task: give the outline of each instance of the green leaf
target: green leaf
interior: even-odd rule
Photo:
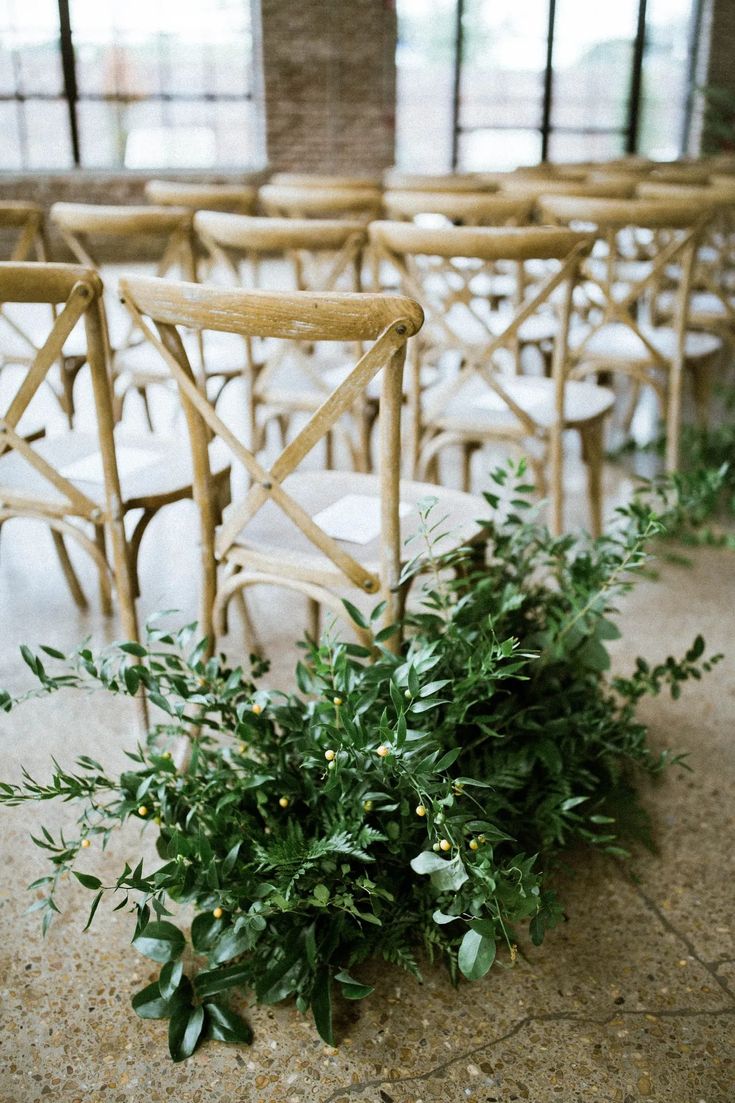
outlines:
[[[332,1017],[331,978],[328,966],[322,965],[317,969],[311,996],[311,1008],[317,1030],[321,1038],[330,1046],[334,1045]]]
[[[132,1007],[138,1016],[145,1019],[157,1019],[168,1018],[171,1013],[171,1002],[170,997],[164,997],[161,993],[158,980],[148,985],[133,996],[132,1001]]]
[[[128,642],[119,644],[119,649],[124,652],[139,657],[143,657],[147,655],[147,648],[136,642]]]
[[[101,888],[102,884],[101,880],[95,876],[78,872],[74,869],[73,873],[79,882],[86,888],[93,890],[97,890]]]
[[[181,982],[183,971],[183,963],[179,960],[174,962],[168,962],[163,965],[159,977],[158,984],[161,995],[165,1000],[169,1000],[173,997]]]
[[[92,903],[86,924],[83,929],[83,933],[89,929],[91,925],[100,902],[104,894],[104,890],[102,888],[96,895]]]
[[[245,987],[248,983],[251,975],[248,966],[242,962],[223,968],[201,971],[194,979],[194,988],[198,997],[203,998],[219,993],[234,987]]]
[[[326,905],[330,898],[330,891],[326,884],[321,883],[317,883],[312,890],[312,894],[317,901],[322,905]]]
[[[433,768],[435,772],[440,772],[449,768],[454,763],[461,753],[462,749],[461,747],[455,747],[446,752],[435,764]]]
[[[198,913],[193,920],[191,930],[191,939],[194,950],[205,955],[211,948],[223,929],[224,923],[222,919],[216,919],[211,912]]]
[[[252,947],[253,943],[253,932],[251,928],[245,926],[240,929],[229,928],[223,932],[214,944],[209,955],[213,963],[220,964],[231,960]]]
[[[362,613],[352,603],[345,599],[342,599],[342,603],[353,622],[363,629],[368,629],[369,625]]]
[[[183,951],[185,944],[184,936],[180,930],[172,924],[165,921],[155,921],[147,924],[138,936],[134,938],[132,943],[139,952],[157,962],[164,963],[174,960],[180,956]]]
[[[224,1008],[217,1003],[210,1001],[204,1005],[208,1036],[215,1040],[230,1043],[241,1043],[250,1044],[253,1039],[253,1033],[250,1027],[240,1016],[228,1009]]]
[[[470,980],[477,980],[484,976],[490,969],[495,958],[496,949],[495,940],[486,934],[482,934],[474,929],[469,929],[465,934],[460,945],[457,959],[459,968],[465,977]]]
[[[184,1005],[177,1008],[173,1013],[170,1020],[168,1037],[170,1054],[174,1062],[179,1062],[191,1056],[198,1044],[204,1027],[205,1014],[203,1006],[192,1007],[188,1005]]]
[[[353,979],[344,969],[335,975],[334,979],[341,984],[342,995],[347,999],[354,1000],[358,1000],[368,997],[374,990],[374,986],[364,984]]]
[[[434,922],[440,925],[444,925],[454,921],[459,917],[445,913],[444,913],[439,910],[435,910],[432,916]]]

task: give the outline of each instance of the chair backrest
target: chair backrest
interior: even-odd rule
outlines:
[[[287,516],[298,531],[340,570],[345,579],[365,592],[378,594],[397,584],[400,559],[398,482],[403,365],[407,340],[420,329],[424,314],[417,303],[405,297],[369,294],[247,291],[143,278],[122,278],[119,292],[135,320],[166,361],[179,389],[186,414],[193,454],[194,490],[201,514],[203,545],[225,559],[239,535],[266,503],[271,502]],[[232,333],[249,340],[370,343],[353,368],[311,416],[268,469],[225,423],[196,385],[177,326]],[[367,569],[324,531],[284,488],[283,483],[335,425],[382,369],[380,470],[382,533],[380,578]],[[250,480],[250,489],[242,501],[233,503],[231,513],[219,529],[215,542],[208,446],[212,436],[222,440]],[[271,574],[277,567],[272,558],[264,555],[261,569]],[[312,577],[305,568],[306,581]]]
[[[619,182],[614,179],[609,180],[583,181],[554,178],[518,178],[514,176],[500,184],[501,192],[519,198],[538,200],[545,195],[563,195],[617,198],[626,198],[633,194],[635,184],[632,180]]]
[[[483,191],[477,192],[466,192],[452,191],[440,192],[391,190],[384,193],[384,206],[387,219],[412,221],[418,216],[429,214],[442,216],[455,224],[478,226],[521,225],[528,222],[533,208],[533,200]]]
[[[320,188],[343,188],[378,189],[383,185],[380,176],[376,175],[355,176],[349,175],[289,172],[278,172],[271,175],[269,183],[276,185],[281,185],[300,188],[307,188],[311,187]]]
[[[274,257],[284,258],[291,270],[294,290],[331,291],[339,289],[358,291],[360,287],[362,257],[367,238],[364,223],[337,219],[333,220],[255,217],[206,211],[195,214],[194,228],[203,245],[236,285],[243,283],[241,261],[249,262],[250,287],[258,286],[260,262],[265,258]]]
[[[440,174],[429,174],[407,173],[394,169],[388,169],[384,175],[384,183],[386,188],[390,190],[442,192],[452,191],[457,192],[493,191],[497,190],[497,185],[491,175],[486,178],[483,174],[475,173]]]
[[[585,270],[585,286],[596,313],[590,316],[586,335],[569,353],[579,363],[587,359],[594,368],[590,347],[596,334],[610,323],[621,324],[634,335],[644,356],[653,367],[663,370],[663,379],[650,375],[647,380],[656,390],[668,416],[667,461],[670,470],[677,464],[681,393],[691,288],[698,249],[708,226],[717,213],[717,204],[693,198],[612,200],[563,196],[546,196],[540,203],[543,219],[557,225],[594,227],[598,238],[597,257],[591,259]],[[664,352],[641,324],[659,292],[671,283],[674,272],[678,278],[672,322],[674,337],[670,353]]]
[[[100,270],[91,239],[104,240],[119,239],[129,246],[134,243],[136,255],[148,256],[153,250],[158,257],[156,275],[165,275],[177,266],[192,279],[195,275],[192,245],[192,210],[183,207],[161,206],[126,206],[56,203],[51,208],[50,217],[73,254],[81,263]]]
[[[193,183],[154,179],[147,182],[145,186],[145,197],[153,204],[165,206],[175,206],[189,208],[193,210],[219,210],[250,214],[254,212],[257,200],[257,187],[248,185]]]
[[[259,199],[262,208],[267,215],[302,218],[314,217],[319,218],[345,217],[365,222],[379,216],[382,209],[382,191],[378,188],[366,188],[347,186],[297,186],[268,184],[260,188]]]
[[[532,435],[539,429],[530,417],[516,405],[503,386],[503,372],[496,369],[499,355],[517,364],[519,332],[524,323],[544,310],[556,312],[559,290],[563,286],[552,369],[555,378],[562,381],[565,370],[565,348],[571,308],[571,296],[581,260],[592,246],[590,234],[544,227],[510,228],[474,228],[468,227],[428,229],[405,223],[377,222],[370,227],[370,238],[378,254],[398,271],[401,291],[421,300],[427,318],[420,344],[436,359],[450,350],[460,354],[460,364],[434,392],[432,407],[436,413],[461,389],[471,373],[478,373]],[[498,315],[489,308],[487,289],[499,263],[515,268],[516,286],[513,309],[505,314],[498,325]],[[416,392],[420,386],[420,357],[412,358]],[[542,266],[545,275],[529,274],[528,266]]]
[[[33,252],[37,261],[45,261],[48,252],[45,239],[43,209],[37,204],[29,202],[8,200],[0,202],[0,234],[10,240],[7,260],[16,262],[30,259]]]
[[[54,310],[48,313],[48,334],[21,375],[19,384],[0,410],[0,457],[13,453],[13,478],[5,486],[0,473],[0,521],[10,516],[42,517],[61,527],[67,517],[81,518],[99,525],[106,521],[111,532],[124,629],[129,638],[138,638],[130,575],[120,507],[121,494],[113,434],[112,395],[106,355],[105,321],[101,305],[102,283],[94,269],[75,265],[25,262],[1,262],[0,267],[0,301],[21,305],[49,304]],[[79,322],[84,324],[95,406],[97,435],[104,488],[104,504],[84,492],[63,467],[55,466],[47,452],[45,438],[31,443],[18,430],[19,423],[59,357],[65,342]],[[75,530],[71,533],[99,563],[99,551],[89,538]]]

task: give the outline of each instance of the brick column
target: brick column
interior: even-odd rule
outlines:
[[[263,0],[260,4],[267,154],[271,170],[359,173],[376,173],[393,163],[395,128],[395,68],[396,18],[393,0]]]
[[[735,152],[735,67],[732,62],[735,55],[735,0],[704,0],[695,82],[697,86],[713,89],[715,94],[706,98],[698,94],[696,98],[690,151],[717,152],[722,150]],[[730,137],[722,133],[722,124],[729,130]]]

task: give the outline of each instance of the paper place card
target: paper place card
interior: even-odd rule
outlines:
[[[330,537],[347,542],[363,545],[370,543],[378,537],[381,531],[380,498],[376,496],[349,494],[338,500],[315,515],[312,520],[323,529]],[[402,517],[411,512],[414,507],[408,503],[399,503],[399,516]]]
[[[72,481],[79,481],[100,485],[104,485],[104,475],[101,452],[96,451],[71,462],[61,469],[59,474]],[[118,446],[116,452],[119,475],[121,479],[132,475],[156,462],[159,458],[158,453],[144,449],[128,446]]]

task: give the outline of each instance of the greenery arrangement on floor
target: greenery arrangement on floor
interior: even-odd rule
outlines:
[[[664,529],[661,513],[641,499],[622,510],[612,531],[597,541],[573,536],[554,537],[532,517],[522,466],[494,472],[484,559],[475,551],[441,560],[432,550],[443,523],[428,501],[423,516],[423,542],[405,573],[422,571],[420,607],[408,616],[400,655],[387,648],[393,628],[377,633],[374,652],[329,636],[308,645],[296,671],[298,693],[260,689],[266,666],[232,667],[195,638],[195,626],[169,632],[161,619],[149,625],[146,644],[122,643],[96,655],[85,645],[69,658],[50,648],[22,651],[44,694],[69,686],[135,696],[143,688],[164,716],[130,758],[130,769],[116,778],[91,758],[80,758],[72,772],[56,764],[51,782],[1,783],[0,800],[9,805],[46,800],[75,801],[80,811],[74,830],[55,837],[44,828],[35,840],[50,858],[52,871],[34,884],[45,930],[57,909],[60,878],[69,869],[94,895],[87,928],[105,893],[117,893],[134,918],[133,946],[161,966],[159,978],[132,997],[133,1008],[142,1018],[169,1018],[169,1048],[174,1061],[189,1057],[203,1038],[248,1042],[251,1028],[227,1003],[228,990],[247,989],[264,1005],[292,998],[303,1013],[310,1009],[323,1040],[333,1043],[332,1004],[335,991],[350,1001],[368,997],[373,989],[361,978],[361,964],[380,957],[420,977],[421,959],[445,961],[453,978],[479,979],[499,960],[515,960],[517,932],[526,924],[536,945],[563,915],[550,875],[555,853],[575,840],[622,857],[628,830],[641,826],[635,779],[682,760],[670,751],[653,753],[635,709],[641,697],[701,676],[720,656],[704,659],[704,640],[697,638],[685,656],[652,667],[639,658],[630,677],[610,677],[607,643],[617,637],[616,602],[646,567],[648,543]],[[131,817],[155,826],[160,863],[151,869],[126,864],[112,884],[74,868],[81,851],[110,838]],[[194,906],[188,938],[197,969],[183,970],[187,934],[171,920],[180,905]],[[183,766],[175,758],[183,736],[190,751]],[[361,627],[370,622],[346,602],[348,612]],[[19,702],[3,694],[0,706],[9,710]],[[46,655],[62,666],[50,674]]]

